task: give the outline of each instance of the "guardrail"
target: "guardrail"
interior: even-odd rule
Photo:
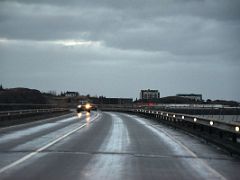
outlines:
[[[148,109],[157,110],[161,111],[165,111],[169,112],[186,114],[197,115],[195,114],[202,115],[220,115],[218,116],[225,115],[240,115],[240,107],[216,107],[212,106],[208,107],[194,106],[185,106],[187,107],[181,106],[172,106],[165,104],[167,105],[158,106],[160,105],[152,106],[145,106],[137,107],[135,108]]]
[[[223,130],[234,133],[240,134],[240,123],[234,122],[229,123],[229,122],[220,121],[206,118],[191,115],[175,113],[162,111],[149,110],[139,109],[134,109],[136,110],[132,110],[135,112],[147,114],[155,116],[157,118],[161,118],[164,120],[166,120],[174,122],[189,122],[197,125],[197,124],[206,126]]]
[[[0,103],[0,111],[13,111],[22,110],[26,109],[24,110],[35,109],[42,109],[59,108],[66,108],[64,107],[60,107],[56,104],[32,104],[16,103]]]
[[[70,110],[66,108],[51,108],[49,109],[31,109],[25,110],[9,111],[0,111],[0,120],[7,120],[21,118],[30,117],[35,115],[39,115],[49,113],[47,114],[52,113],[68,111]]]
[[[101,110],[112,111],[116,111],[121,112],[132,113],[146,117],[151,118],[166,124],[175,127],[173,128],[178,128],[204,138],[207,142],[211,142],[227,150],[232,154],[240,154],[240,122],[227,122],[211,119],[206,118],[193,115],[178,113],[170,112],[159,110],[146,109],[136,108],[130,108],[109,107]]]
[[[145,116],[159,120],[164,123],[171,125],[175,127],[183,129],[202,137],[209,141],[214,143],[230,151],[231,155],[233,153],[240,154],[240,123],[236,122],[227,122],[210,119],[206,118],[202,118],[197,116],[192,115],[175,113],[171,112],[153,110],[139,109],[132,109],[132,112],[141,115]]]

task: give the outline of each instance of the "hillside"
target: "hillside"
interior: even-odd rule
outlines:
[[[35,89],[21,88],[11,88],[9,89],[4,89],[0,90],[0,103],[14,103],[31,104],[46,104],[47,102],[46,98],[41,94],[41,92]]]

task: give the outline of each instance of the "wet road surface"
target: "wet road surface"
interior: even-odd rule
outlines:
[[[235,179],[240,179],[240,160],[235,157],[231,157],[226,153],[216,147],[207,144],[200,139],[191,136],[183,132],[167,127],[156,122],[133,115],[113,112],[92,112],[91,115],[82,114],[78,116],[74,115],[62,116],[63,117],[23,125],[6,128],[0,130],[0,179],[23,180],[41,180],[58,180],[73,180],[77,179],[90,180],[102,179],[106,180],[111,179],[139,180],[148,179]]]

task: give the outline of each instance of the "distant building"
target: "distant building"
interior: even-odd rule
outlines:
[[[200,94],[177,94],[176,96],[187,98],[195,101],[202,101],[202,95]]]
[[[64,95],[67,97],[74,97],[79,96],[79,93],[77,92],[73,92],[67,91]]]
[[[131,98],[112,98],[100,97],[97,99],[98,98],[93,99],[92,97],[93,103],[100,104],[116,104],[120,105],[127,104],[131,104],[133,103],[133,99]]]
[[[145,99],[149,100],[154,99],[159,99],[160,98],[160,94],[158,90],[153,90],[147,89],[149,90],[141,90],[140,95],[140,99],[143,99],[141,100]]]

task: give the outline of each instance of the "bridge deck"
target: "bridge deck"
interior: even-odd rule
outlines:
[[[9,179],[13,180],[30,179],[72,179],[139,179],[227,179],[239,179],[240,160],[230,156],[221,150],[205,143],[201,140],[184,133],[159,124],[154,121],[127,114],[114,112],[92,112],[90,117],[83,113],[80,118],[76,116],[65,118],[61,118],[31,123],[3,129],[0,130],[0,179]]]

